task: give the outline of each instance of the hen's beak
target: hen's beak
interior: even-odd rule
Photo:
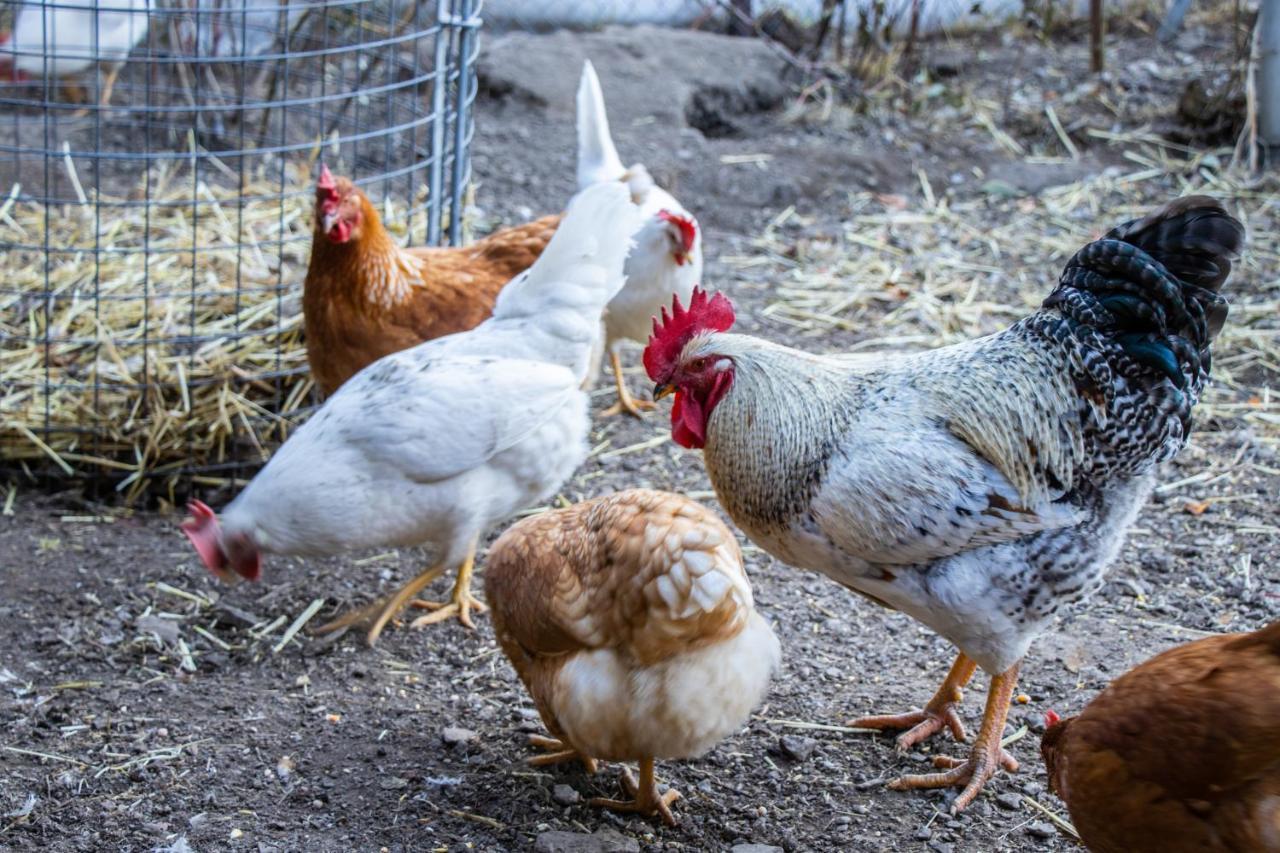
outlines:
[[[654,386],[652,394],[655,401],[659,400],[677,391],[674,385],[667,383],[659,383]]]
[[[330,213],[326,213],[322,215],[321,220],[322,232],[325,234],[330,234],[339,217],[336,210]]]

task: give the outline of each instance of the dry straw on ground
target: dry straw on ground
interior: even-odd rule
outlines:
[[[10,252],[0,296],[0,455],[22,467],[90,478],[109,477],[130,501],[158,485],[170,498],[188,476],[201,485],[220,485],[265,458],[312,401],[303,345],[300,298],[309,245],[311,199],[307,163],[288,171],[283,182],[299,191],[279,199],[280,172],[256,175],[237,192],[231,170],[195,182],[187,164],[142,177],[131,198],[150,198],[146,206],[103,195],[96,207],[69,159],[63,164],[82,203],[52,209],[23,199],[18,185],[0,203],[0,228],[9,242],[51,246],[47,280],[43,251]]]

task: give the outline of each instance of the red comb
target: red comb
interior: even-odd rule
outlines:
[[[1044,717],[1045,725],[1046,729],[1050,728],[1058,724],[1061,720],[1060,716],[1053,710],[1046,710]]]
[[[697,227],[695,222],[691,217],[673,213],[667,210],[661,210],[657,215],[660,219],[676,225],[680,230],[682,246],[682,251],[686,254],[692,251],[697,232]]]
[[[196,550],[202,561],[216,576],[225,565],[226,558],[218,544],[218,525],[216,516],[212,509],[199,500],[191,500],[187,508],[193,517],[181,523],[181,528]]]
[[[335,181],[332,174],[326,165],[322,164],[320,173],[316,183],[317,194],[323,194],[331,198],[336,198],[338,194]]]
[[[736,318],[732,304],[724,294],[718,292],[712,297],[699,287],[694,287],[688,309],[683,308],[677,294],[673,296],[671,314],[663,306],[660,318],[654,318],[653,330],[643,354],[643,362],[650,379],[655,382],[665,381],[685,344],[698,334],[709,331],[724,332],[731,328]]]

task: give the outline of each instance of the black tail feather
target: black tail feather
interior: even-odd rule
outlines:
[[[1043,305],[1055,309],[1074,322],[1111,335],[1135,364],[1171,380],[1177,388],[1186,388],[1186,378],[1206,377],[1210,361],[1210,343],[1223,327],[1227,314],[1227,302],[1219,293],[1243,244],[1244,227],[1216,201],[1204,196],[1190,196],[1173,201],[1148,216],[1118,226],[1101,239],[1085,245],[1069,261],[1055,290]]]

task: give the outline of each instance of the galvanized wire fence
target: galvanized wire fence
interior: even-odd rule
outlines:
[[[0,46],[0,417],[0,469],[23,480],[65,476],[108,483],[132,498],[160,481],[170,493],[191,483],[222,483],[260,463],[308,406],[312,397],[301,340],[301,290],[309,252],[314,176],[320,162],[355,179],[384,211],[389,230],[412,243],[459,240],[461,196],[468,185],[480,0],[62,0],[0,4],[0,30],[12,33]]]

